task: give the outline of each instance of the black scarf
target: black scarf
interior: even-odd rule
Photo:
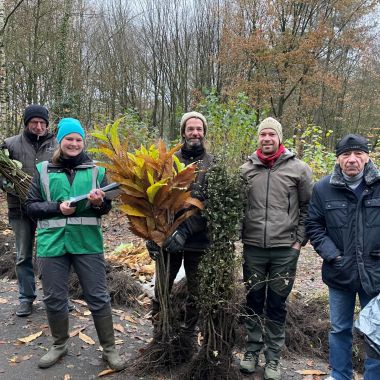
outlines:
[[[196,146],[189,148],[184,144],[181,149],[181,152],[184,159],[189,160],[198,160],[202,158],[205,152],[205,149],[203,145]]]
[[[83,151],[81,153],[74,157],[66,158],[61,155],[58,160],[60,165],[65,168],[70,169],[72,169],[77,166],[85,162],[91,161],[90,160],[87,154]]]

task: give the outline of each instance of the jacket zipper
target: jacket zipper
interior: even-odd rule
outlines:
[[[267,188],[266,194],[266,198],[265,215],[265,219],[264,236],[264,248],[266,248],[267,242],[266,244],[267,230],[267,223],[268,207],[269,189],[270,174],[271,170],[269,167],[268,172],[267,179],[267,183],[266,190]]]

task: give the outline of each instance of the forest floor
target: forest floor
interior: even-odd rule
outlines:
[[[0,287],[0,379],[14,380],[25,379],[46,379],[83,380],[101,377],[113,379],[169,379],[178,377],[180,369],[176,373],[150,377],[137,377],[127,370],[120,373],[107,373],[105,364],[101,361],[101,353],[89,310],[81,299],[73,299],[76,309],[70,316],[70,333],[69,354],[54,366],[48,369],[42,370],[37,367],[39,357],[45,353],[51,342],[42,297],[41,283],[37,282],[38,294],[33,314],[26,318],[17,317],[14,312],[18,304],[17,293],[17,284],[12,273],[1,270]],[[146,295],[151,293],[145,289],[153,286],[149,283],[144,285],[141,297],[137,297],[140,301],[131,306],[121,305],[113,305],[114,324],[117,346],[123,356],[132,361],[151,340],[152,328],[149,319],[149,307]],[[297,276],[291,298],[309,300],[316,294],[326,294],[326,288],[322,282],[320,272],[321,261],[309,245],[301,250]],[[286,352],[281,362],[282,380],[317,380],[322,379],[329,373],[328,364],[322,355],[305,355]],[[104,220],[103,225],[106,251],[111,252],[120,244],[139,240],[131,235],[125,219],[115,209]],[[14,250],[14,242],[12,233],[7,223],[5,196],[0,193],[0,269],[7,265],[1,260]],[[258,372],[248,376],[241,375],[243,379],[261,380],[263,375],[263,367]],[[237,348],[234,353],[236,367],[242,355],[242,348]],[[319,315],[305,315],[305,318],[318,319]],[[361,379],[361,375],[356,375],[356,379]]]

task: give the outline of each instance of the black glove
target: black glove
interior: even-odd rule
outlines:
[[[169,253],[175,253],[183,251],[184,246],[186,241],[186,237],[184,233],[180,230],[178,229],[174,231],[174,232],[171,236],[167,238],[163,246],[165,250]]]
[[[152,260],[156,260],[159,257],[160,253],[160,248],[153,240],[150,240],[146,241],[146,247],[150,256]]]

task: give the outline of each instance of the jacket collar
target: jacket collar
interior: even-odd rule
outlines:
[[[368,160],[370,161],[365,165],[364,170],[364,174],[363,178],[366,184],[367,185],[371,185],[377,181],[380,180],[380,174],[378,169],[375,165],[372,160]],[[330,184],[337,186],[346,186],[346,181],[345,183],[344,178],[340,167],[339,164],[335,164],[330,180]]]

